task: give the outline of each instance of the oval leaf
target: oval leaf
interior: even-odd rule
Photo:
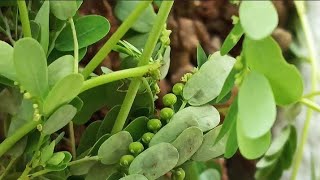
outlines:
[[[160,79],[164,79],[167,75],[169,70],[170,64],[170,54],[171,50],[170,46],[168,46],[165,51],[165,52],[163,56],[163,60],[162,64],[163,63],[161,67],[160,68],[160,75],[161,73]]]
[[[176,148],[172,145],[168,143],[161,143],[147,149],[135,158],[131,164],[129,168],[129,174],[141,174],[148,178],[149,179],[156,179],[168,172],[175,167],[177,163],[179,158],[179,154]]]
[[[296,67],[287,63],[282,54],[281,49],[274,39],[269,37],[259,41],[250,40],[249,38],[245,38],[244,45],[245,58],[247,62],[249,67],[262,74],[268,79],[273,91],[274,96],[277,104],[280,105],[287,105],[298,101],[301,97],[303,93],[303,81],[300,73]]]
[[[118,180],[148,180],[146,177],[140,174],[131,174],[133,175],[129,175],[124,177]]]
[[[95,143],[96,142],[91,139],[96,139],[96,137],[95,137],[102,123],[101,121],[94,121],[88,126],[87,127],[81,137],[77,150],[77,154],[81,154],[87,150],[91,148],[92,148]]]
[[[134,141],[138,141],[142,136],[145,133],[149,131],[147,127],[148,118],[146,117],[139,117],[135,119],[134,119],[124,130],[129,132],[131,135]]]
[[[101,162],[104,164],[109,165],[113,164],[118,163],[121,157],[129,153],[129,146],[133,141],[131,136],[130,133],[129,133],[125,131],[122,131],[116,134],[115,134],[105,141],[100,147],[98,151],[98,155],[101,159]]]
[[[92,44],[93,44],[101,39],[108,33],[110,29],[110,25],[107,19],[102,16],[96,15],[88,15],[90,16],[85,16],[78,18],[75,22],[75,28],[77,33],[77,37],[79,45],[79,49],[86,47]],[[72,51],[74,48],[72,33],[72,31],[70,25],[67,25],[60,34],[56,41],[56,42],[55,46],[57,50],[62,51]]]
[[[18,82],[33,96],[43,98],[45,97],[48,91],[48,76],[47,67],[46,56],[40,44],[35,40],[31,38],[23,38],[16,42],[14,48],[14,54],[13,56],[14,60],[14,64],[17,75]]]
[[[221,47],[221,51],[220,49],[221,55],[225,55],[229,53],[229,52],[238,42],[241,38],[244,32],[244,31],[240,23],[239,21],[237,24],[235,24],[233,28],[224,41]]]
[[[178,151],[179,153],[179,158],[178,162],[176,166],[178,166],[189,160],[192,155],[196,152],[201,145],[203,140],[203,134],[201,130],[197,127],[190,127],[183,131],[178,137],[172,144]]]
[[[113,127],[116,120],[121,107],[122,106],[114,106],[106,115],[102,122],[101,126],[97,129],[99,130],[94,133],[98,134],[96,135],[96,139],[98,139],[104,135],[110,133],[111,133],[112,127]]]
[[[50,1],[50,9],[54,16],[61,20],[66,20],[69,18],[73,17],[76,13],[78,9],[77,1],[73,1],[67,0],[69,1],[64,0],[60,0],[58,1]]]
[[[266,37],[271,34],[278,24],[278,15],[276,9],[271,1],[242,1],[239,10],[239,15],[241,24],[246,34],[247,35],[251,38],[257,40],[262,39]]]
[[[43,127],[42,132],[47,135],[50,135],[55,132],[59,130],[69,123],[75,115],[77,111],[77,109],[71,105],[63,105],[52,114],[48,120],[44,123]]]
[[[203,105],[211,101],[219,95],[227,78],[229,74],[232,69],[236,59],[226,55],[221,56],[219,51],[211,56],[207,62],[202,65],[200,70],[193,75],[190,80],[188,80],[184,88],[183,92],[183,96],[188,102],[190,104],[194,106],[198,106]]]
[[[63,104],[68,103],[78,95],[82,87],[82,86],[84,79],[82,75],[80,74],[71,74],[60,80],[52,89],[49,93],[44,102],[43,109],[44,114],[48,115],[53,112],[56,108]]]
[[[45,53],[46,55],[48,51],[49,41],[49,22],[50,6],[50,2],[48,1],[44,1],[36,16],[34,21],[40,25],[40,43]]]
[[[58,81],[62,79],[68,75],[72,74],[74,71],[74,57],[70,55],[66,55],[59,58],[53,62],[48,66],[48,70],[49,86],[50,88],[54,86]]]
[[[264,76],[252,70],[245,78],[241,86],[239,91],[238,110],[238,118],[239,116],[238,126],[243,129],[243,134],[252,139],[260,137],[266,134],[270,130],[274,123],[276,119],[276,106],[272,91],[268,81]]]
[[[11,46],[7,43],[3,41],[0,41],[0,74],[5,77],[14,81],[16,80],[16,71],[14,66],[13,57],[13,47]]]
[[[265,135],[255,139],[248,138],[244,133],[241,126],[240,128],[237,122],[237,139],[240,151],[242,155],[248,159],[255,159],[261,157],[268,149],[270,145],[271,139],[271,134],[269,130]]]

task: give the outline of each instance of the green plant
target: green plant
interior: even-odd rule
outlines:
[[[0,112],[8,116],[2,123],[6,138],[0,145],[1,173],[0,179],[33,179],[39,177],[50,179],[64,179],[71,177],[86,179],[157,179],[171,174],[172,179],[196,179],[210,177],[220,178],[219,170],[209,160],[223,156],[228,159],[235,154],[238,148],[243,156],[250,160],[262,157],[257,164],[256,179],[279,179],[283,171],[291,166],[296,147],[298,146],[292,179],[296,177],[308,131],[312,110],[320,111],[320,107],[313,102],[313,97],[318,94],[316,90],[316,68],[313,42],[305,15],[303,2],[295,2],[305,32],[311,57],[313,87],[311,94],[303,96],[303,81],[297,68],[285,61],[279,46],[271,36],[278,23],[277,13],[271,1],[244,1],[239,5],[240,11],[239,17],[234,17],[234,27],[224,42],[220,51],[207,56],[200,45],[197,50],[198,67],[194,71],[183,76],[181,82],[174,85],[171,93],[164,96],[162,100],[165,106],[156,116],[154,103],[159,92],[158,80],[164,78],[168,72],[170,61],[170,33],[165,24],[174,1],[156,2],[160,7],[158,13],[154,12],[150,1],[118,1],[114,12],[123,23],[84,68],[79,68],[79,62],[86,53],[88,47],[103,38],[110,31],[110,24],[104,17],[95,15],[81,16],[77,15],[77,11],[83,1],[29,1],[28,8],[25,1],[21,0],[6,6],[6,12],[20,12],[14,16],[21,22],[16,24],[16,33],[20,35],[13,38],[10,28],[2,31],[9,37],[11,45],[3,41],[0,42],[0,68],[1,98],[6,105]],[[277,106],[288,107],[296,103],[305,104],[310,108],[303,133],[301,145],[297,146],[297,134],[292,122],[288,122],[280,135],[271,143],[271,129],[275,123]],[[102,75],[97,75],[92,72],[112,50],[122,53],[122,70],[114,72],[104,67]],[[111,109],[103,120],[90,123],[76,146],[74,134],[74,124],[84,124],[88,122],[92,114],[103,107]],[[220,120],[219,110],[213,107],[229,98],[234,85],[240,89],[229,109],[223,124],[219,126]],[[242,53],[236,58],[227,55],[243,36]],[[65,140],[69,145],[70,151],[58,151],[55,146]],[[137,33],[130,37],[133,42],[121,40],[130,28]],[[15,20],[5,17],[1,17],[3,22]],[[68,139],[64,136],[67,125]],[[146,42],[140,39],[147,36]]]

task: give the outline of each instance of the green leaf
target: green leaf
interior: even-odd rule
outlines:
[[[218,141],[224,137],[225,135],[226,134],[231,130],[232,126],[236,123],[238,112],[238,97],[236,97],[231,105],[225,118],[223,122],[223,124],[218,136],[217,135],[216,141]]]
[[[125,174],[118,172],[116,172],[112,174],[105,180],[116,180],[121,179],[124,175]]]
[[[40,40],[41,32],[41,28],[40,24],[36,22],[33,20],[31,20],[30,23],[30,25],[32,37],[33,38],[39,41]]]
[[[177,112],[171,119],[169,124],[172,123],[179,121],[184,121],[184,119],[191,118],[197,121],[199,125],[198,127],[204,132],[208,131],[212,129],[218,125],[220,121],[220,115],[217,109],[210,105],[204,105],[206,106],[194,107],[195,106],[190,106]]]
[[[190,80],[188,80],[184,88],[183,92],[183,96],[188,102],[190,104],[194,106],[198,106],[203,105],[209,102],[215,98],[219,95],[228,76],[235,62],[235,59],[229,56],[220,56],[220,51],[211,56],[207,62],[202,65],[201,69],[192,76]]]
[[[239,21],[237,24],[235,24],[233,28],[224,41],[221,47],[220,51],[221,55],[225,55],[229,53],[232,49],[238,42],[241,38],[244,32],[244,31]]]
[[[199,125],[199,123],[191,117],[187,117],[177,121],[171,121],[173,122],[166,125],[162,128],[154,135],[149,144],[149,146],[153,146],[160,143],[165,142],[169,143],[174,141],[184,130],[190,127],[194,126],[198,127]]]
[[[80,176],[80,175],[84,175],[88,174],[89,170],[98,162],[96,161],[86,161],[88,162],[76,164],[70,167],[70,171],[71,175]]]
[[[243,156],[248,159],[255,159],[261,157],[268,149],[270,145],[271,139],[271,134],[269,130],[265,135],[255,139],[248,138],[244,133],[242,129],[244,129],[238,125],[238,122],[237,124],[237,139],[240,151]]]
[[[83,106],[83,102],[79,97],[75,97],[69,104],[74,106],[77,110],[77,112],[81,111],[81,110]]]
[[[235,75],[239,72],[236,71],[238,70],[232,69],[226,80],[220,93],[218,97],[217,97],[215,102],[218,103],[223,103],[222,101],[226,98],[227,98],[230,93],[231,96],[232,92],[231,92],[234,86],[235,79]]]
[[[17,142],[17,143],[13,145],[13,147],[8,150],[5,154],[6,155],[12,156],[10,157],[13,158],[18,158],[22,155],[24,154],[28,141],[27,142],[28,138],[29,137],[25,137],[21,139]]]
[[[163,60],[162,64],[163,63],[161,67],[160,68],[160,75],[161,73],[160,79],[164,79],[167,75],[169,70],[170,64],[170,54],[171,50],[170,46],[168,46],[165,51],[163,56]]]
[[[277,136],[276,139],[274,139],[270,147],[266,153],[265,152],[265,156],[276,156],[281,154],[281,150],[282,151],[290,136],[290,133],[291,129],[292,128],[288,127],[281,131],[280,135]]]
[[[114,173],[118,171],[117,170],[116,166],[112,165],[104,165],[100,163],[98,163],[91,167],[91,168],[86,176],[85,180],[104,180],[106,179]]]
[[[59,58],[53,62],[48,66],[48,78],[49,87],[51,88],[59,81],[68,75],[72,74],[74,71],[74,57],[70,55],[66,55]]]
[[[114,106],[106,115],[102,122],[101,126],[99,128],[97,132],[96,130],[96,139],[98,139],[104,135],[110,133],[111,133],[112,127],[113,127],[116,120],[121,107],[122,106]]]
[[[240,88],[238,98],[238,114],[239,120],[237,126],[242,129],[243,134],[249,138],[254,139],[262,136],[269,132],[274,123],[276,119],[276,106],[271,87],[267,79],[262,75],[255,71],[251,71],[245,78]],[[254,107],[254,111],[252,110]]]
[[[200,44],[197,46],[197,63],[199,70],[200,68],[208,59],[208,58],[205,52]]]
[[[102,123],[101,121],[94,121],[88,126],[82,135],[77,149],[77,154],[81,154],[86,151],[86,150],[92,148],[94,144],[96,142],[92,140],[95,139],[96,139],[97,132]]]
[[[43,148],[42,149],[41,151],[40,162],[42,165],[46,165],[44,164],[53,156],[54,152],[55,145],[55,141],[52,141],[51,143]]]
[[[282,55],[281,50],[278,44],[270,37],[269,37],[259,41],[250,40],[249,38],[245,38],[244,46],[245,58],[250,68],[263,74],[268,79],[273,91],[274,96],[277,104],[280,105],[287,105],[298,101],[301,97],[303,93],[303,81],[300,73],[296,67],[287,63]]]
[[[68,18],[72,18],[76,13],[78,9],[78,6],[77,1],[72,1],[60,0],[58,1],[50,1],[50,9],[54,16],[61,20],[67,20]]]
[[[220,141],[215,142],[216,139],[221,129],[221,125],[213,129],[204,135],[203,143],[202,144],[196,153],[192,156],[192,160],[199,161],[207,161],[220,156],[224,154],[225,153],[225,149],[226,143],[228,137],[227,135],[223,137]]]
[[[120,132],[113,135],[103,143],[100,147],[98,152],[98,156],[101,158],[101,162],[104,164],[109,165],[118,163],[121,157],[129,153],[129,146],[133,141],[131,135],[126,131],[120,131]]]
[[[50,2],[48,1],[44,1],[43,4],[38,12],[34,21],[40,25],[40,43],[45,53],[46,55],[48,51],[49,41],[49,18],[50,6]]]
[[[200,174],[200,180],[217,180],[221,179],[221,176],[218,170],[214,169],[208,169],[206,170]]]
[[[129,174],[141,174],[148,178],[149,179],[156,179],[168,172],[175,167],[177,163],[179,158],[179,154],[176,148],[172,145],[168,143],[160,143],[147,149],[140,154],[134,159],[129,168]]]
[[[77,109],[71,105],[63,105],[53,113],[45,123],[44,123],[42,131],[45,135],[50,135],[55,132],[59,130],[69,123],[77,112]]]
[[[98,151],[100,147],[111,135],[110,134],[106,134],[104,135],[96,141],[92,147],[87,154],[87,155],[91,155],[94,156],[98,154]]]
[[[240,22],[246,35],[253,39],[258,40],[262,39],[270,35],[278,25],[278,15],[276,9],[271,1],[242,1],[240,6],[239,11]]]
[[[63,56],[68,55],[72,56],[74,55],[74,51],[60,51],[56,49],[53,49],[48,58],[48,63],[51,63]],[[84,48],[79,49],[79,56],[78,61],[80,62],[85,56],[87,52],[88,47],[84,47]]]
[[[176,166],[178,166],[182,164],[191,158],[191,157],[198,149],[201,145],[203,140],[203,134],[201,130],[197,127],[189,127],[180,134],[172,144],[178,151],[179,153],[179,158],[178,162]]]
[[[56,108],[64,104],[68,103],[78,95],[82,87],[82,86],[84,79],[82,75],[80,74],[70,74],[59,81],[51,90],[46,98],[44,102],[43,109],[44,114],[47,115],[51,114]]]
[[[46,60],[46,56],[40,44],[35,40],[31,38],[23,38],[16,42],[14,48],[14,56],[13,54],[15,69],[17,74],[18,82],[33,96],[43,99],[46,95],[48,91],[48,73]]]
[[[16,80],[16,75],[13,58],[13,47],[11,46],[7,43],[3,41],[0,41],[0,60],[1,58],[0,65],[0,74],[5,77],[11,80]]]
[[[133,175],[129,175],[124,177],[118,180],[148,180],[145,176],[138,174],[131,174]]]
[[[146,9],[145,10],[136,21],[135,23],[131,28],[136,31],[141,33],[145,33],[151,31],[151,29],[154,23],[156,16],[156,15],[153,9],[152,5],[148,5],[150,6]],[[114,10],[115,16],[122,21],[126,20],[130,14],[136,7],[139,3],[138,1],[132,1],[118,0],[116,6]]]
[[[224,157],[226,158],[230,158],[236,153],[238,148],[237,136],[236,125],[237,127],[236,122],[230,127],[231,129],[229,131],[229,135],[227,140],[226,145]]]
[[[149,119],[146,117],[139,117],[135,119],[134,119],[124,130],[129,132],[131,135],[133,139],[133,141],[137,141],[141,138],[143,134],[149,131],[147,127],[147,123]]]
[[[52,157],[47,161],[48,164],[53,165],[58,165],[64,160],[65,156],[66,155],[62,152],[56,152],[58,153],[54,153]]]
[[[101,39],[108,33],[110,29],[110,25],[108,21],[105,17],[97,15],[87,15],[89,16],[85,16],[78,18],[75,22],[75,26],[77,34],[77,37],[79,45],[79,49],[86,47],[95,43]],[[56,42],[55,46],[57,50],[62,51],[72,51],[74,48],[72,33],[72,31],[70,25],[67,25],[60,34],[57,39]]]

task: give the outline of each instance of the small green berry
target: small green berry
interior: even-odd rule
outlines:
[[[129,150],[133,155],[137,155],[141,153],[144,149],[144,147],[142,143],[138,142],[134,142],[129,145]]]
[[[148,132],[144,134],[143,133],[142,140],[145,144],[149,144],[149,143],[153,137],[154,135],[154,133],[153,133]]]
[[[173,105],[177,102],[177,98],[175,94],[171,93],[168,93],[170,94],[166,94],[163,98],[162,100],[164,105],[164,106],[168,106],[169,107]]]
[[[158,119],[152,119],[148,121],[147,124],[148,129],[154,132],[157,132],[162,126],[162,124],[160,120]]]
[[[181,168],[180,168],[174,172],[173,176],[173,180],[184,180],[185,178],[185,171]]]
[[[163,108],[160,112],[160,116],[162,120],[166,120],[167,121],[171,119],[174,114],[174,113],[173,109],[169,108]]]
[[[183,83],[178,83],[174,85],[172,90],[175,95],[182,95],[183,91],[184,85]]]
[[[134,160],[134,156],[130,155],[125,155],[121,157],[120,160],[120,166],[125,167],[125,168],[129,167],[133,160]]]
[[[23,99],[31,99],[32,97],[30,93],[29,92],[25,92],[27,93],[24,93],[23,97],[25,98]]]

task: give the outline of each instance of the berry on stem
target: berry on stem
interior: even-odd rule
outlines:
[[[163,120],[169,121],[172,117],[174,114],[174,110],[170,108],[163,108],[160,112],[160,118]]]
[[[144,149],[144,147],[142,143],[138,142],[132,142],[129,146],[129,150],[132,154],[136,156],[137,155],[141,153]]]
[[[120,166],[127,168],[128,168],[134,159],[134,156],[130,155],[125,155],[121,157],[120,160]]]
[[[178,83],[174,85],[172,89],[172,92],[176,95],[182,95],[183,91],[184,85],[183,83]]]
[[[154,135],[154,133],[153,133],[148,132],[144,134],[143,133],[142,140],[145,144],[149,144],[149,143],[153,137]]]
[[[185,171],[181,168],[177,169],[173,174],[173,180],[184,180],[185,178]]]
[[[171,93],[167,94],[164,96],[162,100],[164,105],[165,106],[169,107],[174,105],[177,101],[177,98],[175,94]]]
[[[152,119],[148,121],[147,124],[148,129],[154,132],[157,132],[162,126],[162,124],[160,120],[158,119]]]

